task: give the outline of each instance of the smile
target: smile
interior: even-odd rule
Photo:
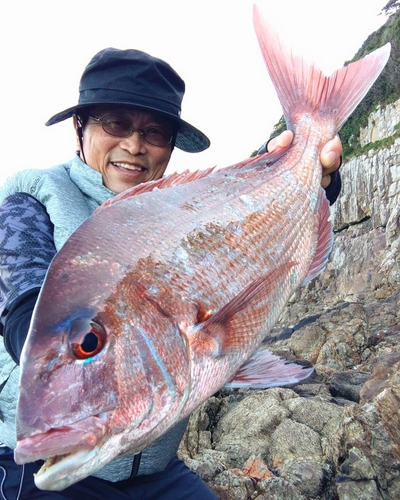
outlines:
[[[141,172],[145,171],[145,168],[139,166],[128,164],[129,163],[112,162],[113,165],[120,168],[124,168],[124,169],[137,171]]]

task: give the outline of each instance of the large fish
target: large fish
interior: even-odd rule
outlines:
[[[98,210],[70,238],[50,266],[35,312],[21,362],[21,390],[17,417],[18,441],[14,459],[20,464],[43,458],[50,458],[35,477],[38,488],[60,490],[89,475],[117,456],[141,451],[233,378],[246,383],[265,379],[258,354],[243,370],[239,369],[252,357],[295,289],[321,272],[333,243],[328,204],[321,184],[320,150],[333,137],[379,75],[389,57],[388,45],[326,78],[320,70],[286,50],[255,8],[253,20],[265,62],[282,104],[288,127],[296,133],[291,147],[220,170],[168,178],[126,192]],[[292,367],[280,363],[283,381],[288,381]],[[296,371],[293,381],[302,377]]]

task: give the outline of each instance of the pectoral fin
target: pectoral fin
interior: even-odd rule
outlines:
[[[265,334],[268,315],[273,305],[272,297],[274,292],[282,283],[295,263],[289,262],[277,268],[265,275],[255,280],[234,298],[217,312],[193,327],[188,333],[191,341],[195,347],[211,355],[219,356],[228,352],[242,350],[248,345],[254,344],[256,338],[262,339]]]

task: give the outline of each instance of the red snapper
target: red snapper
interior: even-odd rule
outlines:
[[[101,207],[70,237],[49,268],[36,308],[21,360],[21,387],[17,421],[18,437],[15,459],[20,464],[43,458],[50,458],[35,477],[38,488],[60,490],[88,476],[118,456],[140,452],[234,377],[238,384],[266,386],[282,382],[294,382],[310,373],[278,361],[278,370],[260,361],[259,353],[242,369],[274,324],[296,287],[316,276],[323,269],[331,249],[332,237],[328,203],[321,185],[320,150],[334,136],[379,75],[389,57],[390,47],[386,46],[326,78],[319,69],[286,50],[255,8],[254,24],[266,65],[283,107],[286,123],[295,135],[291,147],[251,159],[224,169],[178,175],[134,188]]]

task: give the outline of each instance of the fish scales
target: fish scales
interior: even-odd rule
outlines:
[[[271,181],[267,180],[262,183],[258,190],[253,189],[251,196],[253,202],[244,204],[240,196],[233,197],[226,203],[222,200],[208,201],[217,192],[215,186],[219,180],[217,175],[201,181],[204,185],[182,186],[182,192],[177,191],[173,201],[167,191],[154,193],[154,200],[149,200],[146,208],[142,206],[135,214],[135,220],[142,229],[139,234],[132,233],[130,220],[119,226],[117,251],[118,255],[129,253],[134,245],[137,249],[137,261],[150,255],[156,260],[162,260],[162,264],[158,268],[158,274],[154,281],[165,280],[165,274],[174,273],[178,265],[180,270],[176,274],[184,287],[188,287],[187,297],[203,291],[197,287],[192,286],[187,272],[196,270],[198,280],[215,279],[215,273],[226,273],[226,259],[223,257],[234,252],[238,257],[237,273],[248,274],[247,284],[249,279],[254,279],[254,272],[259,272],[260,266],[270,267],[270,261],[276,264],[276,259],[269,258],[268,254],[277,255],[282,247],[276,227],[292,231],[294,240],[298,221],[287,216],[289,207],[302,213],[306,211],[302,206],[308,202],[303,196],[297,196],[293,204],[293,193],[286,190],[283,182],[275,172]],[[107,212],[101,213],[89,223],[85,225],[85,238],[93,240],[97,231],[102,256],[94,257],[96,250],[91,248],[88,252],[94,265],[104,259],[104,245],[109,248],[108,262],[112,263],[115,250],[115,235],[111,233],[107,235],[99,234],[97,227],[109,227],[119,218],[121,210],[130,210],[129,204],[135,206],[137,201],[132,199],[124,201],[124,207],[110,206]],[[193,210],[182,213],[179,208],[185,202],[185,198],[190,200],[192,195],[191,190],[199,200],[211,207],[206,221],[202,211]],[[89,279],[82,268],[76,275],[76,292],[80,298],[79,290]],[[154,214],[152,209],[153,201],[159,205],[161,213],[168,213],[168,218],[164,225],[160,214]],[[175,209],[179,215],[179,224],[180,238],[176,236],[176,229],[167,220],[176,220]],[[68,264],[68,255],[64,261],[58,260],[59,273],[64,274],[64,269]],[[70,240],[73,246],[76,238],[78,246],[82,240],[82,233],[76,233]],[[122,265],[114,276],[116,281],[126,272]],[[243,282],[233,283],[235,294],[243,288]],[[159,239],[159,246],[153,249],[152,242],[156,234]],[[255,203],[264,204],[256,213],[252,207]],[[204,265],[207,261],[212,254],[212,267]],[[239,188],[246,180],[241,172]],[[268,247],[268,252],[260,253],[259,247]],[[234,226],[239,229],[236,233],[231,233]],[[227,273],[227,281],[231,283],[230,273]],[[87,261],[86,257],[81,254],[80,259]],[[93,271],[89,268],[88,272],[89,278]],[[165,203],[160,199],[162,194],[165,199]],[[269,191],[264,187],[269,184]],[[229,268],[234,264],[229,261]],[[223,296],[224,303],[228,298]],[[214,190],[209,190],[210,184]],[[281,195],[285,191],[287,196]],[[108,279],[109,286],[112,280]]]
[[[118,456],[141,451],[233,378],[255,384],[270,372],[273,383],[302,379],[299,369],[273,359],[270,368],[259,366],[262,354],[252,357],[297,286],[318,274],[326,263],[332,243],[329,207],[321,183],[320,151],[323,145],[335,134],[383,69],[390,52],[386,47],[328,77],[286,50],[255,8],[254,24],[267,67],[280,99],[288,126],[296,133],[292,146],[222,169],[174,176],[128,190],[105,204],[74,233],[53,260],[43,285],[22,357],[21,391],[18,409],[18,444],[14,458],[20,463],[51,457],[34,479],[39,488],[59,490],[91,474]],[[95,340],[93,350],[84,348],[87,337]]]
[[[220,305],[230,299],[255,277],[255,272],[259,273],[260,268],[267,269],[278,261],[268,254],[278,254],[281,247],[281,240],[278,236],[273,244],[276,227],[285,228],[294,241],[298,227],[298,221],[287,216],[288,200],[296,211],[303,212],[304,198],[299,196],[294,204],[292,200],[281,197],[280,201],[272,198],[268,204],[269,193],[264,189],[252,193],[253,203],[258,202],[264,205],[258,212],[253,212],[253,204],[246,208],[238,198],[229,202],[229,208],[224,204],[224,210],[219,210],[218,204],[213,204],[207,221],[200,212],[191,211],[181,215],[179,226],[181,237],[176,237],[176,227],[172,236],[167,226],[161,236],[161,247],[151,251],[150,256],[155,260],[162,259],[162,264],[150,273],[152,282],[165,282],[165,288],[171,279],[176,283],[180,283],[179,288],[184,298],[198,299],[202,303],[209,301],[207,292],[195,284],[206,280],[215,281],[215,275],[227,275],[225,279],[233,288],[231,297],[224,295],[215,299]],[[133,244],[139,245],[141,249],[138,260],[143,257],[147,257],[149,251],[145,246],[154,227],[158,227],[160,223],[158,215],[153,215],[150,202],[149,209],[140,214],[142,220],[147,226],[138,242],[128,240],[133,237],[121,227],[120,237],[128,243],[128,249]],[[236,272],[239,282],[232,283],[231,272],[235,262],[230,260],[227,267],[227,260],[232,252],[237,256]],[[165,197],[168,203],[161,205],[163,213],[167,213],[174,220],[172,203],[165,190]],[[106,221],[99,215],[98,223],[104,227],[115,218],[110,212]],[[205,200],[206,196],[202,196],[202,187],[197,185],[192,187],[196,192],[196,196]],[[280,184],[275,192],[282,192],[280,179],[275,175],[273,181]],[[177,198],[180,204],[186,193],[190,197],[187,188],[185,193],[180,193]],[[203,180],[215,185],[219,180],[214,175],[213,179]],[[232,225],[240,229],[236,233],[232,233]],[[260,253],[259,248],[267,247],[268,251]],[[121,216],[117,205],[115,217]],[[212,258],[212,267],[204,264],[210,264],[210,254]],[[208,193],[208,188],[206,184],[203,192]],[[314,232],[315,223],[311,227]],[[240,212],[241,220],[237,217]],[[141,273],[146,274],[145,268]],[[170,237],[177,239],[172,241]]]

